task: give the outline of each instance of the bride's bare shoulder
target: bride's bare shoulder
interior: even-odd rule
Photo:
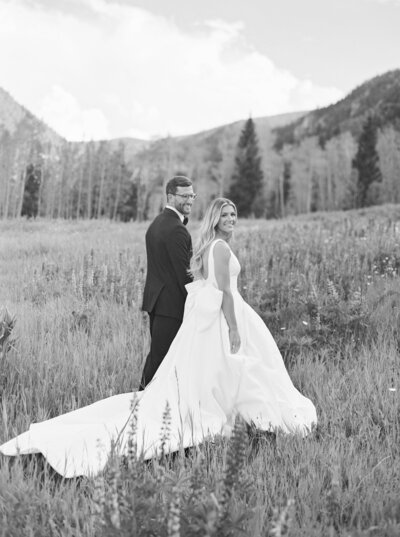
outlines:
[[[215,261],[216,260],[222,260],[227,259],[230,257],[230,253],[231,251],[227,242],[221,239],[215,243],[213,252]]]
[[[213,249],[212,253],[214,262],[223,261],[229,258],[230,254],[230,249],[227,243],[224,240],[220,239],[210,243],[207,247],[202,256],[203,260],[203,265],[202,274],[205,279],[209,278],[208,277],[208,268],[209,260],[211,249]]]

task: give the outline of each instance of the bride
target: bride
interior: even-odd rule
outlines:
[[[224,198],[218,198],[211,203],[206,212],[191,262],[191,272],[196,280],[186,286],[188,293],[182,325],[167,354],[151,382],[144,391],[122,394],[107,398],[88,406],[31,426],[29,430],[0,446],[0,452],[9,456],[41,452],[53,468],[65,477],[96,474],[104,468],[113,445],[116,440],[122,453],[127,450],[133,398],[138,405],[136,415],[136,442],[138,453],[149,459],[167,451],[171,452],[201,443],[206,437],[218,434],[229,436],[237,413],[261,430],[306,434],[317,419],[314,405],[295,388],[290,379],[277,346],[269,331],[259,316],[243,299],[237,289],[237,281],[241,265],[229,246],[237,219],[237,211],[233,202]],[[170,430],[166,446],[161,430],[165,412],[170,420]]]

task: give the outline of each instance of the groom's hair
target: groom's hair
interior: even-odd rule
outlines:
[[[168,182],[166,186],[166,194],[176,194],[178,186],[179,187],[189,187],[193,185],[192,181],[187,177],[182,175],[177,175],[168,181]]]

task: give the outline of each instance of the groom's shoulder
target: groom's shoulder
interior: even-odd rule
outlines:
[[[164,212],[161,212],[154,218],[150,224],[148,229],[151,230],[149,229],[157,228],[161,226],[166,225],[169,219],[166,216]]]
[[[165,229],[166,228],[177,227],[181,225],[179,218],[172,214],[172,211],[165,210],[156,216],[150,226],[151,227],[157,227]]]
[[[167,214],[170,212],[164,211],[158,215],[157,215],[148,228],[147,233],[152,235],[155,234],[165,236],[178,233],[187,236],[188,232],[186,228],[182,223],[179,218],[172,214]]]

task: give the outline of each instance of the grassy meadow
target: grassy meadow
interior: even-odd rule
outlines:
[[[384,206],[362,211],[310,215],[279,221],[239,221],[232,247],[242,263],[240,286],[244,297],[263,318],[278,343],[294,384],[315,403],[320,423],[307,438],[279,435],[275,438],[250,429],[238,420],[232,438],[206,442],[197,449],[145,463],[132,455],[122,459],[113,455],[105,473],[94,478],[61,479],[38,457],[16,459],[0,458],[0,537],[94,536],[291,536],[295,537],[344,536],[359,537],[400,535],[400,381],[399,363],[400,329],[400,206]],[[122,224],[103,221],[32,221],[0,221],[0,309],[6,307],[11,316],[0,327],[0,443],[27,429],[31,423],[44,420],[114,394],[136,390],[149,343],[147,316],[139,310],[145,274],[144,235],[147,224]],[[190,223],[192,235],[196,237],[197,225]]]

